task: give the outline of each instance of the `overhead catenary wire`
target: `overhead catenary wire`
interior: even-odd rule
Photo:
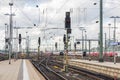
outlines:
[[[118,5],[114,7],[109,9],[109,10],[103,12],[104,15],[107,14],[109,14],[109,12],[117,8],[118,6]],[[93,20],[96,20],[99,16],[99,14],[93,18],[88,22],[86,26],[87,26],[91,24]],[[111,16],[106,16],[106,17],[110,17]],[[105,12],[106,12],[106,13],[105,14]],[[94,24],[94,23],[93,22],[93,24]],[[105,17],[104,17],[104,18],[105,18]]]
[[[29,23],[33,25],[35,23],[31,20],[33,19],[30,19],[27,15],[27,13],[26,15],[22,9],[20,9],[15,3],[15,5],[26,18],[29,22]]]
[[[54,21],[54,19],[56,19],[56,16],[58,17],[57,15],[59,14],[56,14],[57,13],[60,12],[60,10],[65,6],[65,4],[67,4],[70,0],[67,0],[57,9],[56,13],[55,13],[56,15],[50,16],[50,18],[49,19]]]

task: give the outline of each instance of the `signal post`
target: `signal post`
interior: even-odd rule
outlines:
[[[63,39],[64,43],[64,47],[65,45],[64,50],[65,54],[64,55],[64,71],[67,72],[68,72],[68,42],[70,38],[71,28],[71,23],[70,12],[66,12],[65,23],[66,36],[65,34]]]
[[[38,61],[39,59],[40,49],[41,39],[39,36],[38,41],[38,45],[39,43],[38,48]]]

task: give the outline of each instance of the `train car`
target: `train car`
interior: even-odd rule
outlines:
[[[113,57],[114,56],[119,54],[115,52],[107,52],[103,55],[110,57]]]
[[[92,52],[91,51],[90,56],[99,56],[99,52]]]
[[[109,57],[113,57],[114,55],[118,55],[118,53],[116,52],[104,52],[103,55]],[[90,56],[99,56],[99,52],[92,52],[91,51]]]

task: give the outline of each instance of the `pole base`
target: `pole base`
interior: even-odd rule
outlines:
[[[11,64],[11,62],[8,63]]]
[[[104,59],[103,58],[99,58],[99,62],[104,62]]]
[[[68,66],[65,66],[65,71],[67,74],[68,70]]]

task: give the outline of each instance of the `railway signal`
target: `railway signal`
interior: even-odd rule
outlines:
[[[8,43],[9,39],[7,38],[6,37],[5,42]]]
[[[70,34],[71,33],[71,29],[68,28],[67,30],[67,34]]]
[[[56,41],[55,45],[56,51],[57,49],[57,43]]]
[[[74,43],[74,48],[76,51],[76,43]]]
[[[64,36],[64,41],[63,39],[65,46],[64,50],[65,48],[65,53],[64,60],[65,58],[64,64],[64,68],[65,72],[68,72],[68,60],[67,56],[68,52],[68,42],[70,38],[71,28],[71,23],[70,12],[66,12],[65,22],[66,36],[65,38]]]
[[[5,48],[8,49],[9,39],[10,38],[6,38],[5,41]]]
[[[66,12],[65,23],[65,27],[66,29],[70,29],[71,27],[71,23],[70,12]]]
[[[70,42],[70,35],[68,35],[68,42]]]
[[[39,46],[41,43],[41,38],[39,36],[38,41]]]
[[[77,43],[78,44],[80,44],[79,40]]]
[[[38,61],[39,59],[40,49],[41,39],[39,36],[38,41],[38,45],[39,43],[38,50]]]
[[[21,34],[19,34],[19,44],[21,44],[22,39],[21,38]]]
[[[66,44],[66,35],[64,33],[63,40],[64,44]]]

